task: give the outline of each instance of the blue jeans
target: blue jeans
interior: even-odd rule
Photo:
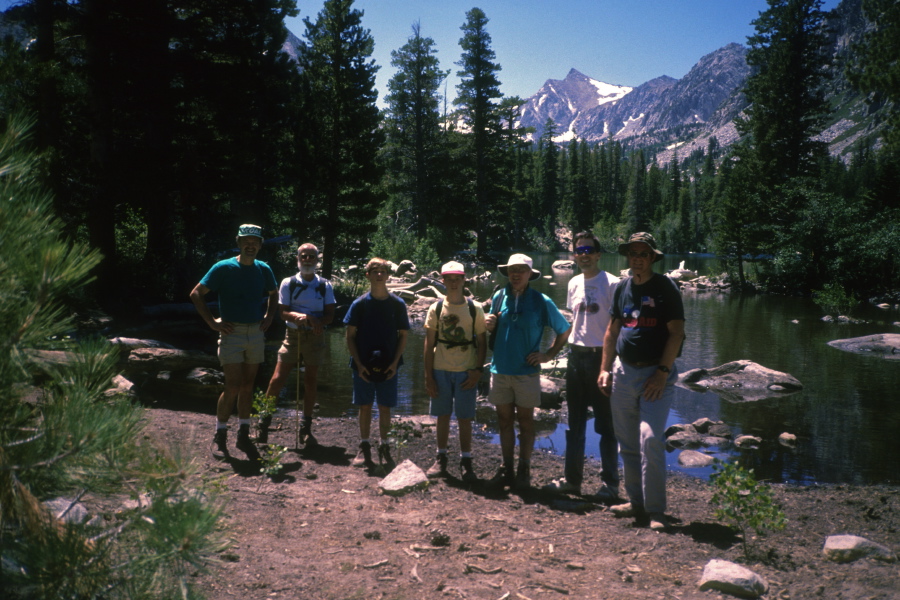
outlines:
[[[666,478],[665,445],[664,433],[669,412],[674,396],[674,385],[679,374],[675,366],[667,378],[667,384],[661,398],[651,403],[642,397],[642,388],[648,378],[656,372],[657,366],[635,367],[624,364],[617,358],[613,366],[611,400],[614,426],[623,462],[625,487],[629,499],[633,505],[643,506],[649,513],[663,513],[667,509],[665,484]]]
[[[601,462],[600,478],[603,482],[617,490],[619,484],[618,465],[619,459],[618,444],[614,430],[610,399],[601,393],[597,384],[601,363],[602,353],[572,351],[569,356],[566,378],[566,400],[568,407],[568,430],[566,434],[565,477],[568,483],[580,486],[583,480],[584,460],[586,438],[587,408],[591,407],[594,414],[594,430],[600,437],[599,447]]]

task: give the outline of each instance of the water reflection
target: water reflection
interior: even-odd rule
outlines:
[[[866,324],[832,324],[821,322],[821,310],[808,299],[770,296],[738,296],[707,294],[684,295],[687,337],[679,369],[708,368],[743,358],[795,376],[805,385],[801,392],[776,400],[737,404],[722,401],[716,395],[677,388],[669,423],[690,422],[703,417],[727,422],[736,433],[751,433],[765,440],[760,450],[742,458],[761,477],[774,481],[863,483],[900,482],[900,467],[895,457],[900,453],[900,362],[854,355],[827,346],[829,340],[898,330],[892,323],[900,320],[898,312],[871,308],[859,316],[872,321]],[[352,415],[349,361],[341,327],[329,330],[327,359],[320,371],[320,414],[326,416]],[[401,396],[395,414],[427,414],[429,405],[423,382],[423,332],[419,326],[411,331],[403,366],[399,371]],[[563,307],[571,270],[551,269],[552,261],[570,256],[562,254],[535,254],[535,266],[552,279],[540,279],[533,284]],[[667,256],[662,267],[671,271],[684,259],[686,267],[704,275],[722,271],[717,260],[703,256]],[[564,423],[540,437],[536,445],[561,453],[565,451]],[[624,256],[603,255],[600,267],[617,275],[626,266]],[[797,435],[797,447],[790,449],[778,445],[777,438],[784,431]],[[598,456],[598,440],[588,423],[587,454]],[[481,409],[476,418],[482,427],[492,427],[492,410]],[[479,298],[487,297],[495,283],[489,280],[473,290]],[[679,469],[676,450],[668,455],[669,468]],[[686,472],[706,477],[710,470],[691,469]],[[296,383],[292,380],[287,387],[292,398]]]

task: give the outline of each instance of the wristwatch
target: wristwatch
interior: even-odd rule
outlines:
[[[658,365],[658,370],[659,370],[667,374],[671,372],[670,368],[664,365]]]

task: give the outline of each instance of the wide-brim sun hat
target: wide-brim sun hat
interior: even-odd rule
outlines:
[[[655,240],[651,234],[646,232],[636,232],[630,236],[627,242],[619,245],[618,250],[619,254],[627,257],[630,249],[629,246],[633,243],[642,243],[647,244],[656,255],[656,261],[664,257],[664,253],[657,249]]]
[[[440,271],[441,275],[448,275],[452,274],[465,275],[465,271],[463,266],[461,263],[454,261],[450,261],[442,266]]]
[[[498,269],[503,276],[508,277],[508,267],[512,266],[521,265],[527,266],[531,270],[531,274],[529,281],[537,280],[541,275],[540,271],[533,268],[533,262],[531,258],[523,254],[514,254],[511,255],[507,264],[498,265]]]

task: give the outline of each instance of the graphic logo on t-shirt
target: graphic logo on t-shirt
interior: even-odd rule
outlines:
[[[600,309],[599,304],[596,302],[591,294],[591,290],[586,288],[585,290],[584,297],[579,305],[576,306],[576,312],[585,312],[588,314],[596,314]]]
[[[630,329],[649,327],[656,327],[658,319],[654,316],[641,316],[642,310],[644,306],[655,308],[655,302],[652,297],[642,296],[640,306],[626,306],[623,312],[623,326]]]
[[[460,351],[466,352],[468,338],[464,328],[460,326],[460,321],[458,316],[451,313],[441,315],[441,340],[447,342],[451,343],[446,345],[448,349],[459,348]]]

